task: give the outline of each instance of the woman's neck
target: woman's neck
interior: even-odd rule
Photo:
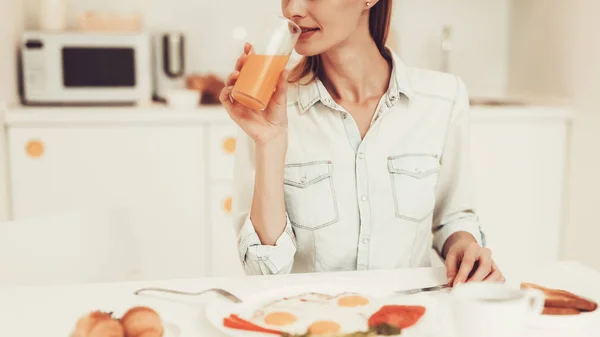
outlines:
[[[357,32],[342,44],[321,55],[322,69],[321,80],[334,99],[355,103],[361,103],[367,100],[378,98],[387,91],[391,72],[391,64],[381,53],[371,37],[368,29],[357,29]],[[368,26],[368,19],[366,25]]]

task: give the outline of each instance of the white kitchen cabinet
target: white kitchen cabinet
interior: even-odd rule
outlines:
[[[245,274],[239,257],[237,241],[237,237],[232,224],[231,210],[232,198],[231,196],[232,188],[231,184],[214,184],[211,188],[210,206],[211,214],[210,227],[212,231],[212,238],[211,242],[212,248],[212,275],[217,276],[224,276],[231,277],[242,276]]]
[[[553,108],[542,109],[539,114],[511,113],[505,109],[484,109],[475,115],[471,124],[471,151],[473,192],[476,198],[477,210],[483,227],[486,233],[487,241],[499,266],[524,266],[556,262],[560,256],[560,243],[563,227],[563,214],[565,175],[569,121],[568,115],[556,112]]]
[[[237,245],[237,237],[233,227],[231,214],[233,161],[236,148],[237,126],[232,122],[228,120],[223,123],[211,123],[209,128],[207,145],[210,153],[208,166],[210,171],[209,176],[210,193],[209,210],[210,217],[208,225],[211,231],[210,246],[212,250],[211,257],[211,274],[215,276],[229,277],[244,276],[244,272],[240,260]]]
[[[210,178],[216,180],[230,181],[232,179],[233,171],[233,159],[236,147],[237,129],[233,122],[227,123],[215,123],[210,126],[208,144],[210,157]]]
[[[204,241],[207,232],[205,224],[205,195],[206,183],[204,179],[206,157],[203,153],[203,126],[179,127],[155,125],[121,125],[103,126],[62,124],[46,124],[42,127],[28,126],[11,127],[8,131],[13,217],[17,219],[52,214],[60,211],[96,207],[126,209],[128,229],[133,234],[130,252],[140,257],[138,267],[130,272],[131,278],[155,279],[197,277],[204,276],[209,258]]]

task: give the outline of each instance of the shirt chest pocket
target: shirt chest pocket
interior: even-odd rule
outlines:
[[[289,164],[285,166],[284,179],[284,188],[286,208],[290,221],[294,227],[309,230],[317,230],[328,226],[338,222],[339,218],[337,203],[332,178],[332,163],[328,161],[315,162],[295,164]]]
[[[435,204],[435,192],[437,184],[440,167],[438,160],[438,156],[434,154],[405,154],[407,155],[396,156],[388,158],[388,169],[391,181],[391,187],[393,195],[395,207],[396,217],[412,221],[419,222],[428,217],[433,211]]]

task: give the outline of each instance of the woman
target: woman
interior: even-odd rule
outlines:
[[[468,96],[463,82],[455,76],[407,67],[385,45],[390,23],[392,0],[282,0],[283,14],[303,29],[295,50],[305,58],[293,69],[282,73],[271,101],[265,111],[251,111],[230,98],[232,88],[251,48],[248,43],[219,98],[231,117],[243,131],[238,139],[234,175],[234,215],[241,259],[248,274],[282,274],[292,272],[309,272],[417,267],[430,265],[429,253],[432,245],[446,261],[448,281],[452,285],[469,281],[504,281],[485,244],[469,193],[468,148]]]

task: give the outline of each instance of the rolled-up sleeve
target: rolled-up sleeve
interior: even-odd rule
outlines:
[[[471,182],[469,132],[469,98],[464,82],[457,77],[457,95],[454,102],[452,114],[450,118],[444,149],[441,159],[440,177],[436,196],[437,200],[433,220],[433,245],[440,255],[447,239],[456,232],[468,232],[475,238],[480,245],[485,246],[485,236],[476,213],[473,195],[471,188]]]
[[[285,274],[291,272],[296,250],[296,240],[290,221],[286,218],[286,226],[285,230],[273,246],[262,244],[255,230],[250,218],[254,188],[255,167],[254,142],[243,131],[239,130],[236,145],[236,151],[234,161],[234,169],[232,203],[233,224],[237,239],[240,259],[247,275],[255,275]]]

